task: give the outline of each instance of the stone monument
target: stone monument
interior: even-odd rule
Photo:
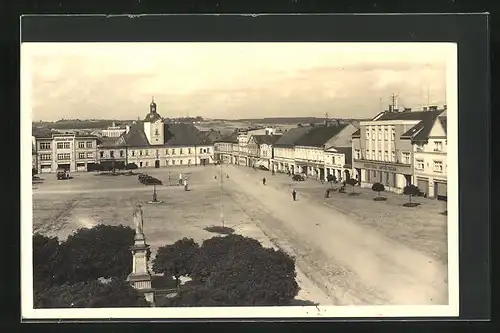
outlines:
[[[132,270],[127,279],[133,288],[142,293],[143,293],[147,301],[154,304],[154,293],[151,284],[152,278],[148,268],[147,253],[149,249],[149,246],[146,241],[143,229],[143,213],[141,205],[138,203],[133,214],[133,217],[135,225],[135,231],[134,244],[131,248],[133,259]]]

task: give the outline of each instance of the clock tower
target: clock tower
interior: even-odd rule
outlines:
[[[164,127],[163,118],[158,114],[157,109],[157,105],[155,102],[153,97],[149,107],[149,113],[144,120],[144,131],[149,142],[152,146],[159,145],[164,145]]]

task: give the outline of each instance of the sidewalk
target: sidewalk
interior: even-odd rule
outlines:
[[[446,202],[420,197],[413,197],[411,202],[419,202],[420,206],[410,208],[401,206],[408,201],[408,196],[382,191],[381,196],[386,197],[387,201],[373,201],[378,194],[370,189],[355,186],[354,191],[360,195],[352,196],[348,194],[352,192],[352,187],[347,184],[346,193],[331,192],[329,198],[325,198],[325,190],[331,187],[329,183],[322,184],[318,181],[310,179],[298,182],[292,181],[291,177],[284,174],[277,173],[273,176],[271,172],[261,171],[256,171],[242,167],[242,169],[258,178],[266,177],[267,185],[290,193],[294,188],[298,194],[298,198],[304,196],[316,202],[321,202],[326,206],[334,210],[347,214],[352,217],[361,225],[371,227],[387,237],[402,243],[412,248],[427,254],[445,263],[447,262],[447,217],[442,214],[446,209]],[[341,184],[334,184],[333,188],[339,188]]]

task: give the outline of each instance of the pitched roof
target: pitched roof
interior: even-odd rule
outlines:
[[[238,139],[237,137],[238,135],[234,133],[230,133],[232,134],[223,134],[216,140],[211,140],[214,142],[219,142],[234,143],[238,143]]]
[[[190,124],[178,123],[172,124],[165,124],[165,145],[173,146],[194,145],[202,145],[211,144],[212,142],[206,135],[197,129],[194,125]]]
[[[447,132],[447,117],[445,116],[439,116],[438,118],[445,132],[446,134]]]
[[[311,130],[311,127],[296,127],[298,128],[293,128],[287,131],[275,142],[274,146],[277,147],[292,147],[295,145],[296,141],[300,139],[303,136],[310,130]]]
[[[430,132],[435,122],[438,117],[444,110],[439,110],[437,111],[428,111],[418,112],[420,117],[420,122],[401,135],[401,138],[409,138],[413,141],[427,141],[429,137]],[[419,120],[417,119],[411,119],[414,120]]]
[[[420,111],[398,112],[385,112],[378,115],[373,119],[376,121],[399,120],[422,120],[426,119],[432,115],[440,114],[445,110],[437,110],[435,111]]]
[[[359,129],[355,131],[352,135],[352,137],[360,137],[361,130]]]
[[[119,136],[121,137],[101,137],[98,139],[98,143],[100,147],[107,148],[119,147],[122,146],[122,141],[123,137]]]
[[[121,135],[125,141],[126,145],[133,147],[148,147],[149,143],[145,133],[144,132],[143,124],[141,123],[135,123],[137,124],[132,124],[128,133],[124,133]]]
[[[336,124],[338,125],[322,126],[313,127],[303,136],[297,140],[296,145],[301,146],[317,147],[321,147],[329,140],[336,135],[343,129],[348,125],[346,124]]]
[[[282,135],[253,135],[252,137],[254,138],[257,144],[266,144],[270,145],[274,144],[277,140],[279,140]]]
[[[165,137],[164,146],[179,146],[202,145],[212,144],[212,142],[205,134],[200,131],[192,124],[176,123],[164,123],[164,131]],[[129,132],[122,134],[121,139],[123,143],[117,141],[119,145],[124,144],[134,147],[148,147],[150,144],[144,131],[143,123],[138,123],[131,126]]]

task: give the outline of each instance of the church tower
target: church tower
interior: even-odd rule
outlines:
[[[157,105],[155,102],[153,97],[149,108],[149,112],[144,120],[144,131],[148,140],[151,145],[164,145],[164,127],[163,118],[158,114],[157,109]]]

